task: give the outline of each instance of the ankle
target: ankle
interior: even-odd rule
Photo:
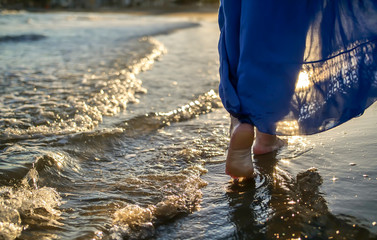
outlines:
[[[275,145],[277,138],[277,136],[275,135],[268,134],[260,132],[261,131],[256,130],[256,134],[255,145],[264,146],[270,146]]]
[[[249,148],[252,146],[254,139],[254,128],[255,127],[250,124],[244,123],[240,123],[234,130],[232,134],[230,144],[230,148],[235,149],[242,149]]]
[[[287,144],[287,143],[282,140],[275,135],[268,134],[264,133],[262,133],[257,130],[256,133],[256,138],[255,142],[253,146],[253,154],[256,155],[264,154],[275,151]]]

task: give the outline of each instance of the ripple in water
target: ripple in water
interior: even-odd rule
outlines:
[[[142,86],[142,82],[136,78],[137,74],[150,68],[153,64],[165,51],[164,46],[156,40],[149,38],[143,38],[138,41],[138,47],[151,50],[146,55],[136,60],[126,68],[122,69],[111,69],[104,72],[99,71],[82,76],[77,79],[75,84],[70,85],[66,84],[55,87],[53,83],[61,82],[54,77],[34,75],[32,79],[25,79],[25,76],[7,73],[4,74],[4,81],[32,85],[33,90],[21,91],[17,93],[6,94],[2,96],[2,103],[5,107],[0,116],[1,138],[16,139],[39,137],[37,135],[55,135],[86,131],[94,128],[102,122],[103,116],[109,116],[117,114],[126,109],[128,103],[137,103],[138,101],[135,94],[142,94],[147,92]]]

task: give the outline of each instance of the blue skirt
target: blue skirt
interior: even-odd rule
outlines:
[[[220,80],[219,93],[224,106],[229,113],[241,121],[255,125],[261,132],[284,135],[312,134],[327,130],[358,116],[377,99],[377,0],[291,0],[287,1],[275,0],[221,0],[219,15],[220,38],[219,43],[220,67]]]

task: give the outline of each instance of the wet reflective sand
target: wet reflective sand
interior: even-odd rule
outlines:
[[[377,179],[370,176],[376,175],[373,157],[368,158],[368,153],[373,156],[375,142],[373,124],[376,113],[376,104],[365,115],[346,124],[328,132],[313,136],[288,138],[289,145],[278,152],[254,157],[255,166],[258,174],[254,181],[249,181],[238,183],[230,181],[229,177],[223,174],[225,165],[216,161],[225,157],[216,157],[205,164],[209,172],[202,178],[209,183],[203,190],[203,201],[201,210],[166,226],[160,227],[157,232],[157,236],[162,239],[178,237],[184,235],[191,239],[195,239],[199,236],[204,239],[210,238],[219,239],[358,239],[376,239],[375,209],[373,207],[376,198],[373,190]],[[361,136],[370,142],[358,143],[354,147],[350,146],[355,137],[361,141]],[[207,117],[214,119],[216,114],[219,121],[223,116],[218,112]],[[183,228],[188,225],[192,227],[188,229]],[[363,151],[359,148],[363,144]],[[345,134],[346,128],[349,135]]]

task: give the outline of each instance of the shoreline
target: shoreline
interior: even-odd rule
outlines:
[[[18,12],[23,11],[34,13],[48,13],[71,12],[75,12],[92,13],[115,14],[127,14],[141,16],[156,16],[179,17],[183,17],[192,19],[197,20],[204,20],[217,21],[218,9],[218,4],[210,4],[205,6],[185,5],[179,6],[157,7],[145,7],[123,8],[109,8],[87,9],[65,9],[61,8],[53,9],[16,9],[18,10],[10,9],[6,9],[0,10],[0,15],[8,13]]]

